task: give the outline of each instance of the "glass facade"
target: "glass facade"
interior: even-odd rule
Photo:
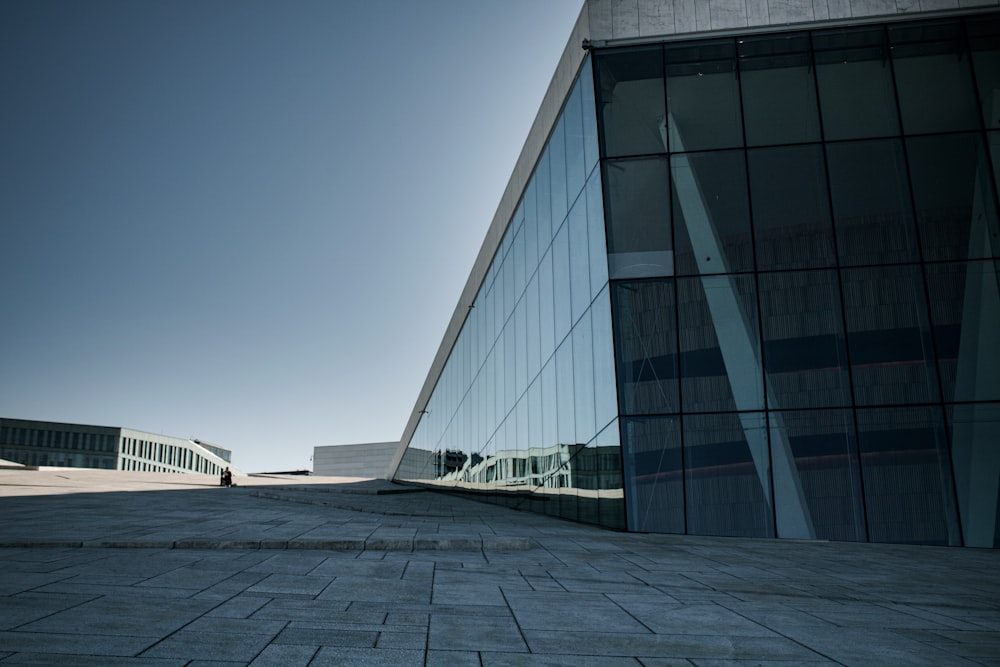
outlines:
[[[981,18],[921,21],[598,50],[594,56],[602,172],[605,180],[613,315],[628,529],[674,533],[1000,547],[997,486],[1000,479],[1000,246],[996,195],[1000,93],[997,20]]]
[[[1000,16],[976,16],[598,48],[588,56],[524,193],[396,473],[396,478],[484,492],[483,498],[553,515],[634,531],[999,547],[1000,535],[1000,223],[997,196],[1000,149]]]
[[[615,528],[624,528],[624,504],[613,345],[606,237],[593,79],[588,60],[571,91],[505,233],[395,476],[399,479],[479,491],[482,498],[520,508]],[[625,248],[648,246],[639,229],[611,240]],[[628,193],[621,200],[623,206],[640,199]]]

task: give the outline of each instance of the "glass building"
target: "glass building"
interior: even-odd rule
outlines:
[[[745,2],[742,16],[683,16],[678,2],[639,0],[634,14],[609,0],[587,1],[401,443],[392,477],[475,494],[484,500],[618,529],[668,533],[1000,547],[1000,225],[996,190],[1000,173],[1000,14],[974,10],[884,16],[884,3],[851,2],[852,19],[809,14],[754,16]]]

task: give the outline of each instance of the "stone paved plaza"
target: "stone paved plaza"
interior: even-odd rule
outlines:
[[[383,482],[320,478],[237,478],[237,488],[219,489],[211,477],[73,470],[0,471],[0,665],[200,666],[247,665],[609,666],[740,665],[1000,665],[1000,551],[884,545],[713,538],[617,533]]]

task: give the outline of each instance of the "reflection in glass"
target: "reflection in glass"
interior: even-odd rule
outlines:
[[[905,266],[846,269],[842,271],[844,308],[855,400],[860,405],[921,403],[939,400],[923,281],[918,265]]]
[[[925,260],[941,260],[972,259],[992,256],[1000,245],[1000,225],[998,221],[993,187],[987,155],[979,133],[910,138],[906,145],[914,196],[916,215]]]
[[[602,140],[602,155],[608,157],[666,152],[666,144],[662,129],[665,117],[662,51],[658,46],[653,48],[622,49],[596,56],[597,84],[596,89]]]
[[[689,412],[705,412],[764,409],[763,374],[759,346],[756,294],[752,274],[677,279],[678,327],[680,350],[681,393],[683,409]]]
[[[731,40],[718,40],[687,43],[667,46],[665,50],[669,119],[670,151],[702,150],[741,146],[743,141],[735,47]]]
[[[904,132],[908,134],[979,129],[979,120],[971,72],[961,23],[957,21],[942,21],[904,24],[888,28],[897,90]]]
[[[883,27],[862,27],[813,32],[814,53],[822,119],[825,139],[832,140],[886,136],[898,134],[898,123],[888,47]]]
[[[727,413],[711,415],[685,415],[682,420],[687,512],[687,529],[690,534],[753,537],[774,537],[774,530],[771,503],[770,469],[766,420],[763,413]]]
[[[609,291],[606,287],[596,298],[591,309],[592,319],[594,366],[595,408],[595,417],[597,428],[600,429],[612,421],[619,413],[616,389],[617,385],[615,371],[615,355],[612,331],[611,307]]]
[[[818,141],[820,137],[819,119],[808,35],[804,33],[741,38],[738,43],[743,108],[747,145],[751,146]]]
[[[836,257],[823,152],[819,144],[787,147],[748,150],[748,160],[757,266],[760,270],[828,267],[836,265]]]
[[[843,265],[864,265],[918,260],[918,256],[906,170],[901,142],[896,140],[829,144],[827,148],[830,183],[839,256]]]
[[[1000,531],[998,527],[998,510],[1000,503],[1000,450],[997,444],[1000,440],[1000,404],[980,404],[950,405],[947,410],[957,494],[965,546],[992,548],[1000,547]]]
[[[726,273],[753,270],[753,247],[751,234],[745,163],[743,151],[718,152],[675,155],[671,157],[671,175],[674,192],[673,218],[675,222],[676,268],[679,275]]]
[[[772,465],[774,470],[775,502],[778,537],[857,541],[866,541],[866,533],[859,463],[853,416],[850,410],[806,410],[769,413],[772,445]]]
[[[771,409],[846,406],[851,405],[850,386],[843,325],[840,312],[840,294],[836,272],[832,270],[760,274],[759,283],[766,377],[768,385],[768,405]]]
[[[613,286],[613,299],[615,316],[618,369],[618,383],[621,409],[624,414],[646,414],[680,412],[679,397],[674,282],[671,278],[657,281],[616,282]]]
[[[945,401],[971,401],[1000,400],[1000,281],[995,263],[991,261],[969,262],[927,265],[925,269],[930,307],[942,387]]]
[[[912,407],[857,410],[857,421],[870,540],[874,542],[947,545],[961,545],[952,476],[945,436],[943,415],[940,407],[910,406]]]
[[[656,158],[606,161],[604,173],[607,205],[607,248],[610,278],[630,278],[672,275],[674,270],[670,222],[669,187],[666,158]]]
[[[680,435],[680,417],[669,417],[647,417],[623,419],[622,425],[626,456],[626,477],[629,481],[627,501],[630,530],[645,532],[685,533],[683,462]]]

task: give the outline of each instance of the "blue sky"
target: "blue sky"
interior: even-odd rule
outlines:
[[[116,426],[208,441],[233,449],[235,466],[250,471],[309,468],[313,446],[399,439],[583,0],[270,1],[250,0],[0,0],[0,416]]]

